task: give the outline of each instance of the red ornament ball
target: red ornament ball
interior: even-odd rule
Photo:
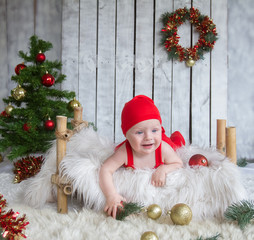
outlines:
[[[23,130],[29,132],[29,131],[31,128],[31,126],[27,123],[26,122],[23,126]]]
[[[39,52],[36,56],[36,61],[41,63],[45,61],[46,57],[44,54],[44,53]]]
[[[208,161],[206,157],[200,154],[196,154],[192,156],[189,160],[189,165],[192,166],[208,166]]]
[[[22,62],[21,64],[18,64],[15,68],[15,72],[18,76],[19,75],[21,70],[25,68],[26,68],[26,64],[25,66]]]
[[[48,87],[52,86],[55,82],[55,81],[54,77],[50,74],[47,73],[42,76],[42,80],[41,82],[44,86]]]
[[[44,123],[44,126],[47,131],[48,130],[53,130],[55,126],[55,124],[53,120],[49,119]]]

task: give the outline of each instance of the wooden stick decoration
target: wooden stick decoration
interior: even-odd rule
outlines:
[[[73,130],[74,133],[76,133],[80,131],[84,128],[88,127],[88,125],[89,125],[87,121],[82,120],[82,114],[83,108],[81,107],[78,107],[74,108],[74,118],[75,119],[71,120],[71,123],[74,129]]]
[[[236,144],[236,128],[234,127],[227,127],[226,130],[226,156],[232,160],[230,161],[236,164],[237,163],[237,159]]]
[[[82,121],[82,117],[83,107],[75,107],[74,110],[74,120],[76,121],[80,121],[78,122]]]
[[[226,154],[226,120],[224,119],[217,119],[217,136],[216,147],[218,151],[224,155]]]
[[[65,194],[63,189],[58,185],[57,188],[57,207],[58,213],[67,213],[68,211],[67,195]],[[57,173],[55,174],[59,175],[59,165],[66,153],[66,140],[61,138],[57,137]],[[57,122],[56,129],[57,132],[60,133],[66,132],[67,128],[67,117],[63,116],[57,116],[56,119]]]

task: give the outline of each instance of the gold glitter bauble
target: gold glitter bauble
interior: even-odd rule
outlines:
[[[8,104],[5,109],[5,111],[9,116],[14,108],[11,104]]]
[[[11,94],[14,99],[15,93],[15,92],[18,87],[17,87],[13,89],[12,88],[11,93]]]
[[[188,59],[186,62],[186,64],[189,68],[190,67],[194,66],[195,62],[196,61],[192,59]]]
[[[144,233],[143,233],[140,240],[159,240],[158,236],[153,232],[152,231],[148,231]]]
[[[147,209],[147,213],[148,217],[154,220],[158,219],[161,216],[162,212],[162,211],[159,205],[155,204],[150,205]]]
[[[19,85],[19,86],[13,89],[11,93],[12,97],[16,100],[21,100],[25,97],[25,93],[26,93],[25,89],[23,88]]]
[[[174,205],[170,212],[170,217],[174,224],[179,225],[188,225],[190,222],[192,218],[192,212],[189,206],[185,204],[181,203]]]
[[[72,111],[76,108],[79,107],[81,107],[81,105],[79,101],[78,102],[74,96],[73,100],[70,101],[68,105],[69,110]]]

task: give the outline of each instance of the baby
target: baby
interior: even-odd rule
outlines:
[[[122,123],[121,126],[123,133],[126,137],[126,140],[116,147],[116,151],[104,162],[100,170],[99,179],[101,189],[106,199],[106,204],[104,210],[109,215],[110,215],[116,218],[117,207],[121,207],[121,202],[127,200],[119,194],[118,194],[113,183],[113,173],[119,168],[123,166],[129,168],[138,169],[156,169],[152,175],[151,180],[151,184],[157,187],[162,187],[165,183],[167,174],[183,166],[182,161],[175,152],[176,149],[185,143],[184,139],[180,133],[181,132],[174,132],[170,138],[167,137],[162,126],[162,122],[159,111],[152,100],[146,96],[142,95],[138,95],[130,101],[126,103],[122,111],[121,119]]]

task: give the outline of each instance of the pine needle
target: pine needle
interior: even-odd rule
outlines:
[[[233,204],[227,208],[224,214],[224,217],[229,221],[237,221],[239,226],[242,229],[240,230],[244,230],[247,225],[254,219],[254,205],[253,201],[242,200],[242,201]]]
[[[196,240],[217,240],[221,235],[220,234],[216,234],[216,235],[212,237],[204,238],[202,236],[197,238]]]
[[[125,219],[125,218],[131,214],[135,213],[139,213],[142,210],[143,206],[136,203],[132,203],[132,202],[129,203],[123,202],[123,208],[118,208],[117,215],[116,214],[116,219],[121,221]]]
[[[238,159],[237,164],[239,167],[245,167],[247,164],[247,159],[245,158],[240,158],[242,159]]]

